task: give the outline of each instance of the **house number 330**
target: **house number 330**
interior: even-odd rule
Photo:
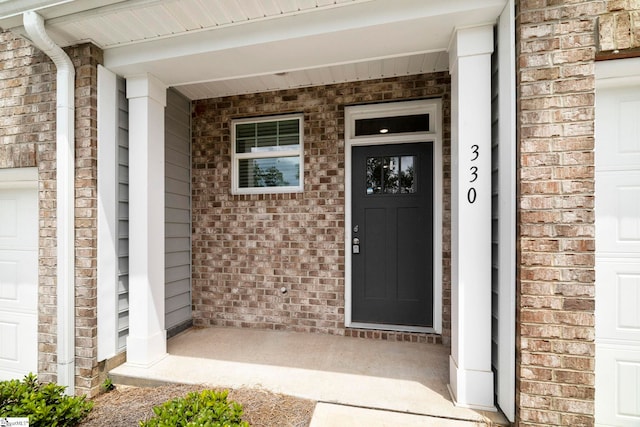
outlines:
[[[473,185],[469,189],[467,193],[467,199],[470,204],[475,203],[477,196],[477,192],[475,187],[473,184],[478,178],[478,167],[474,165],[470,166],[470,177],[469,182]],[[471,161],[472,163],[478,160],[479,156],[479,146],[475,144],[470,147],[471,149]]]

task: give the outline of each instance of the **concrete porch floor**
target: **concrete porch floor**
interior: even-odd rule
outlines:
[[[509,425],[499,413],[479,411],[454,406],[447,388],[449,348],[441,345],[385,341],[302,333],[229,328],[192,328],[168,340],[168,355],[151,367],[142,367],[125,364],[109,371],[114,383],[137,385],[155,385],[163,383],[190,383],[232,388],[249,387],[263,388],[271,391],[315,400],[319,402],[311,425],[315,427],[335,425],[400,425],[413,426],[486,424],[491,425]],[[372,421],[364,421],[368,415]]]

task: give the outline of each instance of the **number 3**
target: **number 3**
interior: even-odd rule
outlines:
[[[475,144],[471,146],[472,152],[472,153],[476,156],[472,158],[471,161],[474,161],[478,159],[479,155],[479,146]]]
[[[476,181],[478,177],[478,172],[477,174],[478,168],[475,166],[473,166],[470,168],[471,174],[473,177],[469,182],[472,183]]]

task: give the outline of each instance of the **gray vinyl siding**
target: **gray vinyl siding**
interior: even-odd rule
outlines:
[[[118,223],[117,227],[118,249],[118,322],[117,351],[124,351],[126,347],[126,339],[129,333],[129,284],[128,280],[129,266],[129,173],[128,166],[129,160],[128,101],[126,97],[125,79],[118,77],[117,82],[118,94],[117,98],[118,106],[118,133],[117,137],[118,143],[118,171],[117,175],[118,183]]]
[[[498,53],[497,44],[497,31],[494,38],[495,46],[491,66],[492,72],[491,87],[492,101],[492,180],[491,186],[492,190],[492,269],[492,367],[495,372],[494,381],[497,381],[498,371],[498,355],[499,337],[498,333],[499,311],[498,299],[499,291],[499,177],[499,92],[498,88],[499,78]]]
[[[192,323],[191,308],[191,184],[190,167],[191,163],[190,146],[190,102],[176,91],[170,88],[167,93],[167,105],[165,115],[165,326],[170,337]]]

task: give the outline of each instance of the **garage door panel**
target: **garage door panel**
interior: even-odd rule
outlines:
[[[19,343],[18,338],[19,334],[18,330],[21,324],[15,321],[0,321],[0,337],[2,344],[0,348],[0,359],[6,362],[18,362],[18,353]]]
[[[37,324],[38,276],[38,195],[35,183],[19,182],[1,182],[0,193],[0,380],[19,378],[30,372],[37,372]]]
[[[640,264],[633,260],[608,260],[599,260],[596,275],[596,281],[598,285],[596,304],[596,313],[610,313],[599,317],[596,326],[596,335],[597,339],[624,340],[633,340],[640,341],[640,310],[636,309],[640,306]]]
[[[640,125],[637,118],[640,117],[640,98],[640,94],[636,97],[632,92],[630,100],[623,100],[618,103],[619,111],[618,124],[620,131],[618,147],[620,154],[636,156],[640,155]]]
[[[2,260],[0,263],[0,304],[7,303],[15,303],[18,299],[18,288],[17,284],[18,280],[18,263],[16,262]]]
[[[595,402],[597,417],[597,425],[604,426],[640,426],[640,350],[635,346],[607,345],[600,345],[596,350],[596,356],[598,371],[596,378],[596,388],[599,396],[607,396],[607,399],[597,398]]]
[[[19,378],[30,372],[36,372],[37,368],[37,330],[37,317],[26,313],[18,313],[4,312],[0,311],[0,341],[2,344],[0,347],[0,380],[4,380],[14,378]]]
[[[0,250],[0,310],[7,311],[36,313],[36,312],[37,290],[37,254],[32,251],[18,251]]]
[[[602,172],[598,174],[596,186],[597,186],[596,212],[598,216],[598,221],[596,230],[597,250],[600,254],[611,253],[615,254],[622,253],[631,253],[640,254],[640,172],[630,171],[625,173],[615,172]]]
[[[15,240],[18,236],[18,229],[17,220],[18,216],[17,209],[18,201],[8,195],[0,198],[0,239],[8,241],[10,239]]]
[[[640,88],[626,88],[610,89],[598,96],[597,103],[598,113],[596,133],[596,137],[608,149],[597,152],[598,166],[604,169],[623,169],[630,165],[636,165],[640,163],[640,120]]]
[[[15,249],[33,250],[37,249],[37,227],[33,227],[32,224],[37,224],[37,214],[38,210],[36,193],[35,189],[3,189],[0,189],[0,249]]]

